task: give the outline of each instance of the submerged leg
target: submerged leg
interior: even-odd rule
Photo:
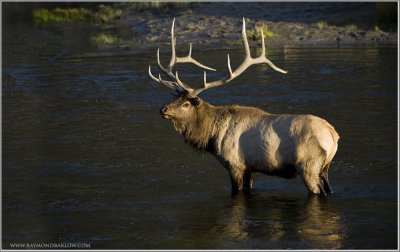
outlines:
[[[243,186],[243,173],[241,170],[233,168],[232,167],[229,171],[230,173],[231,184],[231,188],[232,194],[234,194],[238,193],[238,191],[242,190]]]
[[[320,194],[324,195],[325,197],[327,194],[324,188],[324,183],[325,182],[321,181],[320,182],[318,185],[320,190]]]
[[[318,158],[316,159],[308,160],[307,162],[300,164],[296,165],[296,168],[298,172],[302,178],[306,186],[310,193],[315,194],[322,194],[326,195],[326,193],[324,189],[324,184],[320,177],[321,167],[322,169],[323,162],[322,158]]]
[[[328,175],[328,171],[331,163],[328,163],[322,170],[320,176],[321,180],[323,181],[324,189],[325,190],[327,194],[332,194],[333,192],[332,188],[329,182]]]
[[[328,172],[326,169],[326,172],[322,173],[321,176],[321,180],[323,181],[324,189],[325,190],[327,194],[332,194],[333,192],[333,191],[328,179]]]
[[[250,192],[251,189],[253,189],[254,176],[253,175],[250,171],[246,171],[243,176],[243,191],[246,192]]]

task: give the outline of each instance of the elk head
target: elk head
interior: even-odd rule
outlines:
[[[191,54],[192,50],[192,44],[190,44],[188,56],[182,57],[177,57],[175,48],[176,46],[176,39],[174,33],[174,28],[175,18],[173,21],[171,31],[171,58],[168,67],[164,67],[160,61],[160,49],[157,50],[157,61],[159,69],[171,80],[166,80],[162,79],[160,74],[156,77],[152,74],[150,64],[148,69],[151,79],[162,84],[171,89],[176,90],[178,98],[172,102],[163,106],[159,111],[163,118],[172,120],[174,124],[182,122],[186,122],[193,119],[193,114],[205,103],[197,96],[203,91],[210,88],[221,86],[228,83],[240,75],[249,67],[256,64],[267,64],[275,70],[282,73],[286,73],[288,72],[275,66],[271,61],[266,58],[264,35],[261,29],[261,41],[262,47],[260,56],[256,58],[251,57],[249,45],[246,33],[245,20],[243,17],[242,36],[245,53],[244,61],[238,66],[236,70],[232,71],[229,54],[227,56],[227,64],[229,72],[229,75],[222,79],[209,82],[207,80],[206,71],[204,71],[204,77],[203,86],[195,89],[192,88],[180,80],[177,70],[173,73],[174,66],[179,63],[191,63],[205,70],[216,71],[216,70],[203,64],[192,58]]]

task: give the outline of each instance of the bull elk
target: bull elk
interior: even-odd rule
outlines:
[[[265,55],[264,35],[261,30],[261,56],[255,58],[251,56],[246,34],[245,20],[243,17],[242,36],[245,53],[244,61],[232,72],[229,55],[227,55],[228,77],[208,83],[205,70],[203,87],[193,89],[180,79],[177,71],[173,72],[174,65],[181,63],[191,63],[206,70],[214,71],[216,70],[200,63],[191,56],[192,47],[191,43],[188,55],[184,57],[176,57],[176,39],[174,33],[174,19],[171,30],[171,58],[168,66],[164,67],[160,61],[160,52],[158,48],[157,55],[158,68],[171,80],[163,79],[160,74],[156,77],[152,74],[150,66],[148,70],[151,79],[177,92],[177,98],[161,108],[160,113],[163,118],[171,120],[176,131],[183,135],[186,142],[199,149],[212,153],[229,172],[233,194],[241,190],[248,192],[253,186],[253,172],[260,172],[285,178],[293,178],[299,174],[311,194],[329,194],[333,192],[328,179],[328,169],[337,150],[339,137],[333,126],[323,119],[312,115],[271,114],[258,108],[234,105],[220,106],[215,106],[197,97],[202,91],[229,83],[251,66],[257,64],[266,64],[282,74],[287,72],[275,66]]]

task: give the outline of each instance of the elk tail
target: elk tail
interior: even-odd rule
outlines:
[[[333,140],[337,143],[340,138],[339,134],[336,131],[333,126],[329,124],[329,123],[325,121],[325,125],[331,135]]]

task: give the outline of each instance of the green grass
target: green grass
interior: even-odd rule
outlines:
[[[54,22],[90,22],[105,23],[109,23],[119,18],[123,15],[123,11],[121,9],[102,4],[98,6],[98,10],[94,11],[84,8],[57,8],[50,10],[41,8],[33,11],[32,16],[36,24]]]
[[[349,24],[347,25],[346,25],[342,28],[346,31],[349,31],[350,33],[350,31],[354,32],[360,30],[360,28],[355,24]]]
[[[91,19],[92,14],[89,10],[82,8],[57,8],[52,10],[42,9],[37,9],[32,12],[33,18],[36,23],[61,22],[68,22],[87,21]]]
[[[326,23],[328,22],[322,21],[320,21],[315,24],[315,25],[319,30],[323,30],[329,27],[330,26]]]
[[[122,9],[113,7],[106,5],[99,5],[99,10],[95,13],[93,15],[93,19],[98,22],[104,23],[108,23],[112,22],[112,21],[120,18],[123,14],[123,13]]]
[[[119,39],[117,38],[118,37],[113,35],[102,33],[96,35],[91,37],[91,39],[90,39],[92,44],[99,47],[103,47],[113,45],[117,43],[118,43]]]
[[[266,40],[271,40],[279,38],[277,37],[279,36],[275,33],[269,30],[269,29],[266,23],[262,23],[264,24],[261,27],[257,27],[254,29],[247,32],[247,38],[251,40],[256,41],[261,40],[261,34],[260,30],[262,31]]]
[[[321,31],[330,29],[331,28],[338,28],[347,31],[357,31],[361,29],[355,24],[345,24],[341,26],[337,25],[330,25],[325,21],[318,21],[318,22],[314,24],[314,27]]]
[[[137,12],[149,10],[154,10],[161,9],[166,10],[170,8],[174,8],[187,7],[196,3],[188,2],[174,2],[154,1],[150,1],[148,2],[125,2],[116,4],[116,7],[120,8],[134,12]]]

